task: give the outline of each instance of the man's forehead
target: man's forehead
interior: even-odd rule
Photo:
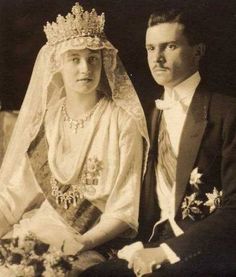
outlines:
[[[173,41],[177,41],[184,37],[183,30],[184,32],[184,25],[181,24],[176,22],[171,22],[173,23],[161,23],[157,25],[152,26],[147,29],[146,36],[146,44],[154,44],[159,43],[157,44],[164,43]]]

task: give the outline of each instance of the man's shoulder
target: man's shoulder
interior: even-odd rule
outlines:
[[[203,81],[202,80],[196,90],[197,91],[201,93],[202,95],[206,94],[210,101],[209,102],[209,111],[211,115],[217,114],[218,116],[223,117],[230,112],[231,113],[236,115],[236,92],[232,92],[219,91],[211,88],[206,82]]]
[[[236,97],[230,96],[231,95],[226,95],[222,93],[218,93],[211,92],[211,108],[212,110],[221,114],[226,114],[230,112],[231,113],[236,115]]]
[[[235,93],[235,97],[234,97],[230,95],[225,94],[217,92],[211,92],[212,98],[215,102],[217,104],[221,104],[225,105],[226,103],[228,104],[235,105],[236,103],[236,95]]]

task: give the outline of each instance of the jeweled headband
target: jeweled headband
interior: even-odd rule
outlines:
[[[44,31],[46,35],[47,39],[47,43],[50,45],[54,45],[60,42],[75,38],[82,37],[87,37],[100,38],[104,36],[104,31],[105,17],[104,13],[98,15],[94,8],[91,12],[84,11],[83,7],[78,4],[80,3],[76,3],[72,8],[71,13],[69,13],[64,17],[58,14],[56,21],[51,23],[47,22],[46,26],[44,26]]]

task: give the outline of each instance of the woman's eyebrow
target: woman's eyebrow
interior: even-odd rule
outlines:
[[[78,53],[68,53],[68,56],[80,56],[80,54]]]
[[[80,53],[74,52],[72,52],[67,54],[69,55],[67,56],[71,57],[80,56]],[[89,54],[98,55],[99,55],[99,52],[91,50],[90,49]]]

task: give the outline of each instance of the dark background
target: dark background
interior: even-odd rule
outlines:
[[[75,2],[70,0],[0,0],[0,97],[3,110],[14,109],[19,109],[25,94],[35,59],[39,50],[46,41],[43,28],[47,21],[54,21],[59,13],[65,16],[71,9]],[[141,100],[144,104],[151,99],[155,98],[156,93],[159,89],[157,85],[153,81],[146,62],[145,43],[145,34],[147,19],[150,14],[163,0],[80,0],[79,3],[86,9],[96,8],[98,13],[104,11],[106,16],[106,25],[105,30],[108,38],[119,50],[120,56],[136,88]],[[204,6],[205,13],[201,16],[206,23],[206,30],[208,46],[207,51],[202,63],[202,67],[201,71],[203,78],[207,80],[210,88],[219,92],[236,96],[236,0],[188,0]],[[173,0],[173,4],[184,0]]]

